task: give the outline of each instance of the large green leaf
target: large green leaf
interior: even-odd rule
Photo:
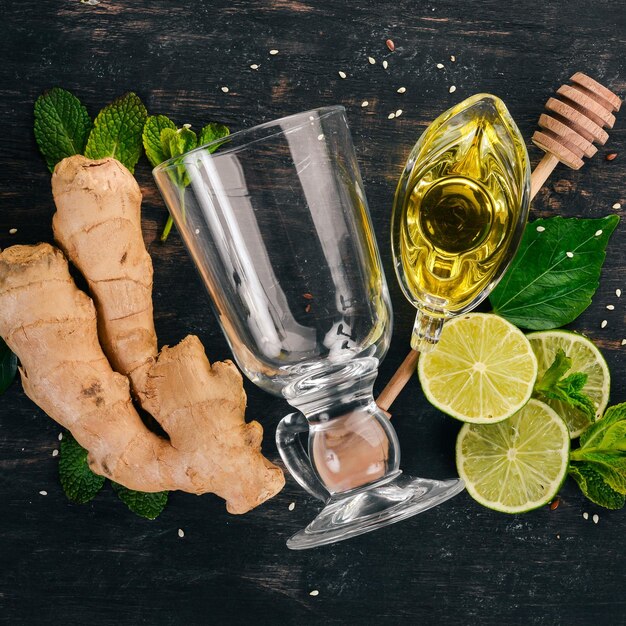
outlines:
[[[495,312],[519,327],[536,330],[544,330],[560,327],[574,320],[588,307],[597,288],[608,241],[619,220],[618,216],[612,215],[599,219],[586,219],[557,217],[537,220],[527,226],[519,249],[510,267],[490,296],[490,300]]]

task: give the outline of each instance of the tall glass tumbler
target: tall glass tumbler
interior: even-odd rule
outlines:
[[[343,106],[333,106],[293,115],[243,131],[168,161],[155,168],[154,177],[211,298],[215,312],[239,366],[251,381],[274,395],[282,395],[298,411],[283,418],[277,430],[277,443],[282,459],[300,485],[327,504],[314,521],[288,541],[289,548],[303,549],[338,541],[405,518],[443,502],[464,488],[459,480],[436,481],[402,476],[399,467],[400,453],[396,434],[388,419],[373,400],[372,391],[378,364],[388,349],[392,328],[392,308]],[[308,431],[308,455],[299,436]]]

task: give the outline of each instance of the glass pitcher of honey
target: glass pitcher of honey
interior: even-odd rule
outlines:
[[[413,148],[399,182],[395,196],[392,220],[392,246],[396,273],[405,296],[418,309],[410,346],[418,352],[428,351],[437,343],[445,320],[473,309],[491,292],[507,268],[519,244],[526,223],[530,198],[530,170],[528,154],[521,134],[503,102],[496,96],[478,93],[446,111],[429,126]]]

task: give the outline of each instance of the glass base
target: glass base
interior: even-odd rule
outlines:
[[[460,493],[465,488],[461,479],[435,480],[404,476],[399,473],[385,482],[350,495],[332,498],[321,512],[308,526],[291,537],[287,542],[287,547],[294,550],[303,550],[333,543],[366,533],[408,518],[434,507]]]

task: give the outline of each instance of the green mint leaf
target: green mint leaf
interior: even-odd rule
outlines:
[[[583,462],[592,466],[603,478],[612,489],[622,494],[626,494],[626,454],[616,454],[588,451],[583,451],[576,458],[574,463]]]
[[[128,507],[132,512],[139,516],[152,520],[156,518],[162,511],[167,504],[168,496],[168,491],[152,493],[147,493],[129,489],[117,483],[112,482],[113,487],[118,496]]]
[[[229,129],[225,125],[217,123],[210,123],[203,127],[200,133],[198,144],[199,147],[214,142],[219,139],[227,137],[230,133]],[[209,148],[209,152],[212,153],[220,147],[223,142],[216,143]]]
[[[17,358],[11,351],[0,336],[0,394],[4,393],[16,377],[17,367]]]
[[[626,452],[626,403],[622,403],[608,408],[603,417],[593,424],[582,433],[580,439],[580,449],[575,451],[577,454],[584,449],[593,450]]]
[[[161,163],[170,157],[164,151],[161,140],[161,131],[168,128],[176,131],[176,126],[170,119],[163,115],[157,115],[148,117],[144,126],[143,133],[143,143],[147,158],[153,167],[157,167]]]
[[[161,131],[161,141],[163,154],[168,158],[176,158],[197,147],[197,135],[187,127],[175,130],[170,128],[166,128]],[[190,182],[186,169],[186,165],[180,160],[175,168],[168,169],[168,173],[174,184],[181,188],[181,192]]]
[[[122,163],[132,173],[142,151],[142,134],[147,115],[146,108],[136,94],[130,92],[118,98],[102,110],[96,118],[85,149],[85,156],[92,159],[98,159],[108,157],[114,157]]]
[[[72,93],[60,88],[54,88],[39,96],[34,105],[34,134],[40,150],[45,159],[50,170],[52,172],[57,163],[67,157],[83,153],[92,127],[92,123],[86,109]]]
[[[64,435],[60,445],[59,464],[59,474],[61,485],[68,499],[79,504],[87,503],[94,498],[104,485],[105,478],[94,473],[89,467],[87,460],[88,452],[78,444],[78,443],[68,431]]]
[[[626,402],[609,408],[601,419],[589,426],[581,435],[579,448],[570,453],[570,472],[577,482],[585,495],[594,502],[611,509],[620,508],[624,505],[626,490]]]
[[[572,374],[558,383],[558,388],[564,395],[566,400],[570,405],[586,414],[586,415],[592,423],[595,419],[595,406],[592,400],[582,390],[588,379],[588,375],[584,373],[578,372]]]
[[[558,349],[555,355],[554,361],[544,374],[541,380],[536,382],[535,390],[542,393],[550,391],[560,380],[571,367],[572,362],[570,358],[566,356],[564,350]]]
[[[623,507],[626,499],[624,495],[616,491],[608,485],[601,473],[590,463],[570,463],[569,472],[579,486],[584,495],[593,502],[608,509],[616,510]]]
[[[599,219],[586,219],[557,217],[537,220],[527,226],[519,249],[510,267],[492,293],[490,299],[494,311],[516,325],[527,329],[542,330],[560,327],[576,319],[589,305],[598,285],[607,243],[619,220],[619,216],[612,215]]]
[[[552,364],[536,384],[534,390],[535,394],[545,398],[564,402],[584,413],[591,422],[595,419],[595,407],[592,401],[582,390],[587,381],[588,375],[580,372],[574,373],[564,378],[565,373],[570,369],[572,362],[562,349],[558,349]]]
[[[163,153],[170,158],[176,158],[197,147],[198,141],[196,134],[189,129],[189,125],[184,125],[182,129],[174,130],[170,128],[166,128],[161,131],[161,141]],[[174,184],[178,187],[182,214],[185,218],[185,189],[190,183],[187,168],[182,159],[178,159],[176,166],[168,169],[168,174]],[[165,242],[170,232],[173,225],[173,220],[170,214],[167,221],[161,236],[161,241]]]
[[[161,138],[162,144],[168,148],[170,157],[177,157],[182,155],[191,150],[195,149],[198,145],[197,134],[185,126],[173,132],[168,129],[161,133]]]

